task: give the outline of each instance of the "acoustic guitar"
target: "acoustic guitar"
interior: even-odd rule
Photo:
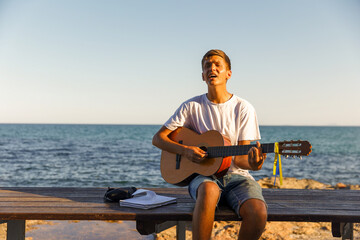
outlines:
[[[189,160],[184,156],[178,154],[174,154],[166,151],[162,151],[160,164],[162,177],[167,182],[179,186],[185,186],[189,184],[191,180],[199,174],[206,176],[214,175],[218,178],[226,174],[232,160],[232,156],[241,155],[247,155],[249,150],[257,145],[231,145],[230,140],[217,131],[213,130],[200,134],[199,134],[185,127],[177,129],[170,134],[170,139],[179,143],[190,146],[196,146],[202,149],[208,153],[208,157],[204,161],[197,163]],[[309,155],[311,151],[311,144],[307,141],[299,141],[284,141],[278,143],[279,149],[279,154],[283,155],[296,156],[300,157]],[[273,153],[275,149],[275,143],[266,143],[261,145],[263,153]]]

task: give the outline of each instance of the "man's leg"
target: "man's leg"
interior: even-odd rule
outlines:
[[[238,239],[241,240],[256,240],[260,238],[265,228],[266,223],[267,219],[267,209],[265,204],[262,200],[256,199],[249,199],[242,204],[240,208],[239,213],[242,218],[242,221]]]
[[[213,226],[215,211],[217,203],[219,198],[220,192],[219,188],[216,183],[212,182],[204,182],[200,184],[197,193],[197,198],[193,214],[192,229],[193,239],[200,240],[206,240],[210,239]]]

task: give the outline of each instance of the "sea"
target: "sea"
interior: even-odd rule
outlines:
[[[130,186],[139,187],[172,187],[162,179],[160,171],[160,161],[161,151],[152,145],[152,138],[161,126],[157,125],[90,125],[56,124],[0,124],[0,187],[121,187]],[[312,146],[312,152],[308,157],[298,158],[288,158],[282,157],[282,171],[284,177],[292,177],[300,179],[313,179],[328,184],[334,185],[340,182],[346,184],[360,184],[360,127],[291,126],[260,126],[261,143],[268,143],[286,140],[308,140]],[[268,156],[261,170],[251,172],[255,179],[272,177],[273,169],[274,153],[266,155]]]

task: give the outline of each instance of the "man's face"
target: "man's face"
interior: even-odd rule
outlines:
[[[231,70],[229,70],[225,61],[222,57],[215,55],[214,55],[204,62],[203,67],[202,77],[205,82],[210,86],[222,85],[224,84],[226,85],[227,80],[230,79],[230,78],[232,74]]]

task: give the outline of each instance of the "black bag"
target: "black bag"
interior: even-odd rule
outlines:
[[[137,190],[135,187],[114,188],[111,188],[109,187],[104,196],[104,200],[108,202],[117,202],[120,200],[129,199],[127,198],[132,198],[132,194]]]

